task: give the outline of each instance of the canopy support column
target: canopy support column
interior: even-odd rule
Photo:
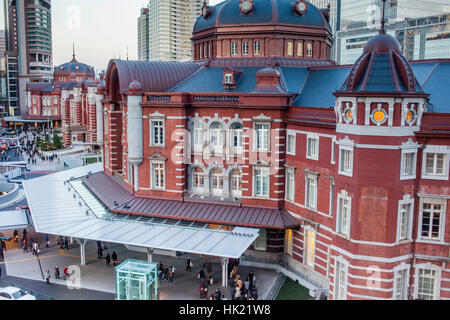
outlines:
[[[87,242],[87,240],[83,239],[77,239],[77,243],[78,242],[80,246],[81,264],[83,266],[87,265],[86,264],[85,250],[85,246]]]
[[[228,266],[229,258],[227,257],[221,257],[222,269],[222,285],[223,287],[227,287],[228,285]]]
[[[147,252],[148,262],[152,262],[152,257],[154,249],[152,248],[147,248]]]

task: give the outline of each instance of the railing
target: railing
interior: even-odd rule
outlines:
[[[147,96],[147,102],[171,102],[171,96],[154,96],[151,95]]]
[[[218,103],[239,103],[239,97],[237,96],[194,96],[193,100],[195,104],[196,102],[203,103],[209,103],[213,102]]]

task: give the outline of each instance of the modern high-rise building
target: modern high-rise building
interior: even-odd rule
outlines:
[[[446,0],[387,0],[386,6],[387,33],[397,38],[401,45],[404,56],[410,60],[441,58],[450,58],[450,2]],[[381,22],[382,0],[341,0],[340,20],[336,40],[337,62],[341,64],[353,64],[362,53],[365,44],[372,36],[376,34]]]
[[[26,95],[25,91],[27,82],[35,82],[39,81],[48,82],[52,80],[53,76],[52,42],[51,19],[51,0],[4,0],[4,7],[6,30],[7,81],[8,85],[8,99],[10,106],[16,109],[15,115],[26,111]]]
[[[203,0],[150,0],[148,7],[141,10],[141,14],[138,19],[139,37],[138,43],[139,55],[139,60],[166,61],[187,61],[192,59],[192,52],[191,37],[194,24],[197,19],[201,14],[201,10],[203,5]],[[146,42],[146,35],[148,31],[148,42]],[[148,23],[148,29],[144,30],[144,29]]]
[[[138,60],[150,60],[149,41],[150,34],[149,15],[149,8],[141,8],[141,13],[138,19]]]

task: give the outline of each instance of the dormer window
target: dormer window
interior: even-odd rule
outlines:
[[[228,85],[233,85],[234,81],[233,83],[233,74],[231,73],[225,73],[224,78],[224,83]]]
[[[224,69],[223,74],[223,82],[222,82],[225,88],[229,88],[228,89],[236,87],[237,84],[241,74],[242,74],[242,72],[238,70],[236,70],[228,67]]]

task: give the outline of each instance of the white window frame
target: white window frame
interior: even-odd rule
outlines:
[[[441,268],[429,262],[426,263],[415,265],[414,294],[414,298],[417,299],[419,298],[419,281],[420,275],[419,277],[420,270],[424,270],[433,271],[435,272],[434,285],[433,296],[433,300],[439,300],[440,298],[441,276]]]
[[[333,300],[347,300],[348,273],[348,267],[349,263],[341,256],[335,258],[334,277],[333,296]],[[341,275],[342,277],[341,270],[345,271],[344,272],[344,278],[342,282]],[[341,287],[340,283],[343,282],[343,286],[341,289]]]
[[[271,141],[271,124],[268,120],[263,122],[255,122],[254,125],[255,130],[254,131],[255,133],[254,150],[260,152],[266,152],[270,151]],[[269,128],[262,128],[258,129],[258,126],[266,126]],[[266,131],[267,135],[264,135]],[[259,144],[259,141],[261,141],[261,144]]]
[[[249,55],[249,41],[243,41],[242,44],[242,55],[245,56]]]
[[[412,238],[412,231],[414,212],[414,199],[413,197],[412,199],[410,195],[404,195],[402,201],[401,199],[398,203],[397,228],[397,242],[409,240],[413,239]],[[403,223],[402,225],[403,207],[405,205],[409,205],[409,210],[407,223],[406,228],[406,237],[402,237],[401,233],[403,228],[402,229]]]
[[[225,131],[225,127],[223,123],[222,122],[213,120],[209,128],[209,136],[210,150],[215,153],[219,153],[219,154],[223,153],[226,143]],[[218,124],[221,128],[213,128],[214,124]],[[213,141],[213,137],[214,139],[214,144]]]
[[[318,180],[319,174],[308,170],[306,170],[305,175],[305,207],[312,210],[316,211],[317,209],[318,195]],[[314,181],[314,187],[313,189],[314,193],[312,199],[311,196],[310,189],[311,185],[310,181]]]
[[[350,177],[353,177],[354,163],[354,146],[355,146],[354,142],[350,140],[346,137],[345,139],[339,140],[338,145],[339,143],[339,159],[338,174]],[[343,170],[343,150],[351,152],[350,153],[350,158],[349,160],[350,170],[346,171],[347,170]]]
[[[192,143],[194,152],[201,152],[203,151],[204,139],[204,127],[202,121],[198,120],[194,120],[192,123],[193,123],[192,128]]]
[[[352,209],[351,204],[351,198],[346,190],[341,190],[341,191],[337,196],[337,203],[336,226],[336,233],[339,235],[344,236],[349,238],[350,236],[351,222],[351,213]],[[348,201],[348,214],[345,225],[343,225],[343,221],[342,219],[343,217],[342,204],[344,200]]]
[[[330,162],[331,164],[335,164],[335,159],[336,151],[335,153],[336,147],[336,137],[333,137],[331,143],[331,158]]]
[[[161,190],[165,190],[166,182],[166,178],[165,161],[159,160],[151,160],[150,163],[150,169],[151,185],[151,189]],[[161,165],[161,163],[163,167],[162,168],[164,177],[163,182],[163,186],[161,186],[155,183],[156,178],[153,166],[156,165]]]
[[[195,166],[192,170],[192,190],[195,192],[199,193],[203,193],[203,192],[205,188],[205,181],[206,183],[204,168],[203,168],[199,166]],[[195,181],[197,174],[199,177],[199,179],[203,181],[203,183],[201,187],[195,185]],[[196,174],[195,169],[198,168],[202,170],[202,172],[201,173],[197,173]]]
[[[401,264],[395,267],[394,268],[394,288],[392,296],[393,301],[394,300],[408,300],[408,293],[410,273],[410,265],[407,264],[403,262]],[[401,289],[399,285],[399,284],[398,280],[401,273],[405,274],[405,279],[403,279],[401,285]],[[398,298],[397,291],[400,289],[400,298]]]
[[[211,169],[211,186],[211,194],[214,196],[221,196],[224,194],[225,186],[225,177],[224,170],[220,168],[216,167],[215,167]],[[217,185],[218,187],[221,183],[222,188],[220,189],[218,188],[214,188],[215,181],[217,181]],[[222,174],[218,174],[214,173],[214,170],[220,170]]]
[[[296,154],[296,135],[295,131],[289,130],[288,129],[286,136],[286,154],[295,156]],[[292,142],[289,141],[291,141],[290,138],[292,139]]]
[[[150,146],[163,147],[165,146],[165,120],[164,116],[151,116],[150,119]],[[158,124],[158,127],[162,127],[162,136],[163,137],[158,137],[158,142],[157,140],[155,143],[155,131],[154,133],[155,127],[155,122],[160,122],[163,124],[161,125]],[[158,135],[160,135],[161,133],[160,131],[158,131]],[[159,140],[161,140],[163,141],[159,141]]]
[[[335,179],[330,177],[330,193],[329,210],[329,216],[331,217],[333,216],[333,212],[336,206],[334,198],[335,190]]]
[[[259,198],[269,198],[270,196],[270,167],[255,166],[253,170],[253,196]],[[261,192],[261,194],[257,194],[257,179],[261,179],[261,191],[262,191],[264,190],[263,185],[264,182],[267,177],[267,194],[264,194]],[[258,169],[261,173],[261,175],[257,175],[257,174]],[[262,174],[265,172],[267,174]]]
[[[316,250],[317,241],[316,239],[317,235],[317,231],[313,228],[310,226],[305,226],[304,231],[304,241],[303,260],[303,264],[310,267],[314,269],[316,254],[315,256]],[[311,253],[310,248],[310,238],[307,237],[312,233],[314,235],[313,239],[314,243],[314,247]]]
[[[232,41],[231,44],[231,54],[232,56],[236,56],[238,51],[237,48],[238,50],[238,45],[237,41]]]
[[[259,40],[255,40],[257,41],[254,41],[254,55],[256,56],[260,55],[261,49],[261,42]]]
[[[230,143],[229,144],[231,148],[235,154],[241,154],[243,151],[243,144],[244,140],[243,135],[244,135],[243,128],[242,124],[239,122],[233,122],[230,126],[229,135],[229,139]],[[235,146],[235,137],[237,140],[237,146]],[[236,128],[236,126],[240,126],[240,128]]]
[[[286,172],[285,184],[286,188],[285,195],[285,200],[293,202],[295,201],[295,168],[294,168],[288,167],[290,168],[286,168],[285,172]]]
[[[306,143],[306,158],[309,159],[318,161],[320,159],[319,158],[320,138],[318,134],[316,134],[308,133]],[[312,151],[310,148],[310,141],[314,141],[315,148],[315,152],[314,154],[310,151]]]
[[[445,228],[446,218],[446,214],[447,206],[446,208],[447,201],[446,199],[430,198],[422,197],[424,198],[420,198],[419,218],[418,229],[419,227],[418,234],[418,239],[433,242],[439,242],[444,243]],[[424,203],[430,203],[436,205],[440,205],[441,207],[439,221],[439,237],[435,238],[431,237],[422,236],[423,220],[423,207]],[[432,224],[430,230],[430,232],[432,228]],[[432,219],[429,220],[432,222]]]
[[[242,196],[242,171],[238,169],[235,169],[231,171],[230,180],[230,192],[233,198],[234,197],[241,198]],[[239,174],[234,174],[235,172],[239,172]],[[238,187],[236,190],[235,187],[238,186]],[[237,178],[237,182],[236,180]]]
[[[422,170],[422,179],[443,180],[449,180],[449,166],[450,150],[450,146],[427,145],[423,151]],[[444,154],[444,170],[443,174],[430,174],[426,173],[426,166],[427,154],[431,153],[438,154]]]

